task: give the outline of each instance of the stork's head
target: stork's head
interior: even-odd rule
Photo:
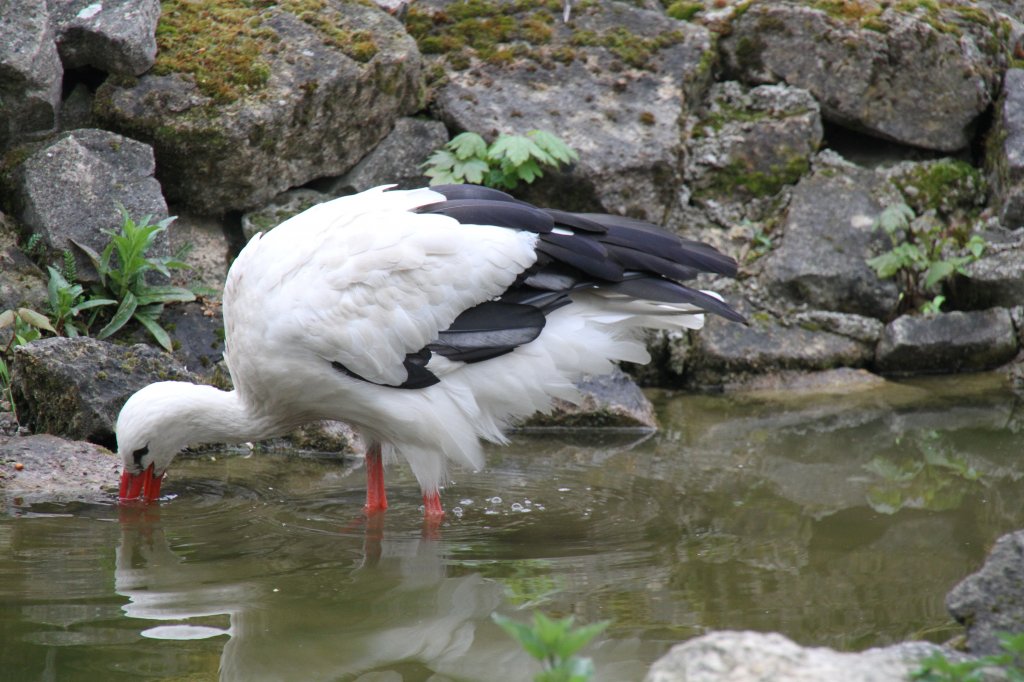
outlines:
[[[150,385],[133,394],[122,408],[117,420],[116,429],[118,453],[123,463],[119,494],[119,501],[123,503],[137,501],[148,503],[158,499],[164,474],[174,457],[187,443],[187,427],[182,421],[180,412],[175,409],[182,386],[191,385],[178,382],[158,382]]]

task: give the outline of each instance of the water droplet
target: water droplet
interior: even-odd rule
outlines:
[[[489,502],[493,504],[501,504],[502,502],[502,498],[498,496],[494,496],[489,499]]]
[[[513,511],[522,511],[526,508],[520,503],[516,502],[511,504],[511,510]]]
[[[460,504],[463,505],[468,505],[466,506],[473,504],[473,500],[469,498],[465,498],[465,499],[460,500]]]

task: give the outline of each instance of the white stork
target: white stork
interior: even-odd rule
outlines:
[[[367,513],[386,509],[383,464],[399,455],[408,462],[422,489],[427,517],[443,515],[438,489],[446,482],[449,461],[476,470],[484,465],[480,441],[504,442],[503,430],[517,420],[549,407],[552,396],[571,401],[578,395],[574,384],[582,375],[610,372],[613,361],[649,362],[640,331],[645,328],[700,329],[706,311],[740,322],[742,318],[714,294],[680,284],[702,272],[735,276],[736,262],[704,243],[685,240],[635,219],[538,208],[486,187],[454,185],[405,191],[378,188],[317,205],[249,241],[228,271],[223,298],[226,355],[234,389],[229,391],[183,382],[158,382],[141,389],[126,402],[116,424],[119,455],[124,459],[119,499],[154,501],[172,458],[188,444],[256,441],[285,434],[305,423],[321,419],[344,420],[367,442]]]

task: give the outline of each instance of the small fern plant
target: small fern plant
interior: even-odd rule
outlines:
[[[455,183],[481,184],[492,188],[514,190],[522,181],[528,184],[543,176],[544,168],[555,169],[563,165],[569,165],[578,160],[577,152],[552,133],[532,129],[523,136],[502,134],[489,144],[476,132],[464,132],[454,137],[442,148],[435,151],[423,165],[431,185]]]

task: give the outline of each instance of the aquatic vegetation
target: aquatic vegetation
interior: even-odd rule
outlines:
[[[549,618],[539,611],[534,613],[533,626],[523,624],[496,613],[492,614],[492,619],[500,626],[533,657],[543,663],[544,671],[534,677],[535,682],[585,682],[592,677],[594,670],[592,660],[574,655],[605,629],[611,621],[602,621],[584,626],[574,627],[575,620],[573,616],[555,620]]]

